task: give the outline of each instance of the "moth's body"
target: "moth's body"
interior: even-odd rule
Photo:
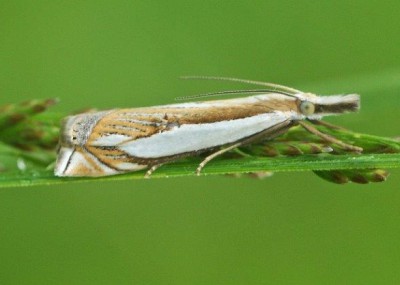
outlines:
[[[322,97],[306,93],[297,94],[293,96],[279,93],[270,93],[242,98],[178,104],[130,109],[117,109],[94,113],[87,113],[69,117],[64,121],[61,133],[59,157],[56,164],[55,175],[60,176],[105,176],[144,169],[192,155],[207,151],[212,151],[238,144],[251,142],[257,139],[270,139],[285,131],[297,122],[306,119],[318,120],[325,115],[342,113],[356,110],[359,105],[358,95],[335,96]]]

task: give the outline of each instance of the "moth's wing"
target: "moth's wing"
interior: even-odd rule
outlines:
[[[272,111],[242,118],[228,119],[228,116],[220,116],[222,120],[217,119],[208,123],[203,123],[204,120],[197,120],[192,117],[205,114],[194,114],[184,109],[176,110],[166,108],[161,111],[150,108],[126,109],[108,113],[98,121],[91,131],[84,146],[72,148],[62,146],[56,168],[56,176],[102,176],[144,169],[155,162],[170,161],[175,157],[199,152],[234,143],[276,127],[290,120],[291,116],[290,112],[278,112]]]
[[[98,146],[109,147],[118,145],[122,143],[143,137],[147,137],[165,128],[166,124],[165,120],[163,120],[164,113],[159,113],[151,112],[152,108],[140,108],[136,109],[124,109],[109,113],[96,123],[89,137],[86,144],[89,146]]]
[[[163,122],[160,116],[148,114],[143,112],[136,112],[137,109],[126,109],[107,113],[98,121],[87,136],[87,140],[85,144],[81,146],[61,146],[59,152],[55,170],[55,175],[60,176],[100,176],[111,175],[131,171],[140,170],[148,167],[147,161],[132,156],[121,150],[118,146],[122,143],[138,139],[139,138],[149,136],[163,128]]]
[[[126,172],[139,170],[147,168],[149,165],[134,162],[126,156],[110,155],[97,149],[79,148],[72,148],[62,147],[59,152],[56,164],[55,171],[55,176],[105,176],[118,174]]]
[[[143,137],[147,137],[159,132],[166,128],[166,124],[163,118],[164,114],[150,113],[151,109],[141,108],[143,109],[124,109],[111,112],[107,114],[99,120],[93,128],[84,146],[77,152],[75,151],[71,156],[68,170],[63,172],[68,175],[91,176],[98,176],[109,175],[132,171],[140,170],[148,167],[149,163],[147,160],[133,156],[123,150],[119,147],[121,144],[136,140]],[[84,164],[85,168],[81,167],[73,170],[78,161],[81,161],[80,165]],[[68,149],[65,154],[72,153]]]
[[[121,172],[116,169],[105,164],[101,161],[94,155],[87,151],[86,149],[78,147],[73,148],[71,147],[61,147],[59,151],[55,169],[55,176],[102,176],[113,175]]]
[[[155,159],[164,157],[179,156],[186,153],[194,153],[234,143],[255,135],[269,129],[286,121],[290,120],[290,114],[287,112],[270,112],[233,120],[225,120],[208,123],[199,123],[179,124],[161,132],[156,132],[151,135],[129,140],[119,143],[118,149],[133,157],[139,157],[145,159]]]

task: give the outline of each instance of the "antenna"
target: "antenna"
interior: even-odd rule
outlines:
[[[230,90],[222,91],[207,93],[191,95],[179,97],[176,97],[175,100],[178,101],[190,100],[208,97],[233,94],[240,94],[244,95],[244,94],[265,93],[277,93],[285,95],[292,97],[296,97],[294,95],[281,91],[266,89],[253,89],[251,90]]]
[[[303,93],[302,91],[289,87],[282,85],[277,84],[258,81],[229,77],[206,76],[205,76],[182,76],[179,78],[186,80],[210,80],[227,81],[236,82],[255,85],[264,86],[270,88],[274,91],[280,90],[286,92],[290,94]]]

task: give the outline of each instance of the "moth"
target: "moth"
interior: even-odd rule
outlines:
[[[147,169],[146,178],[161,165],[186,157],[206,152],[210,154],[195,169],[198,175],[205,165],[214,158],[232,149],[259,141],[272,139],[282,134],[295,125],[301,125],[307,130],[350,151],[361,152],[361,148],[343,142],[319,131],[307,121],[317,123],[325,116],[358,111],[361,102],[357,94],[325,96],[318,96],[281,85],[233,78],[200,77],[200,79],[210,79],[227,80],[264,86],[265,89],[224,91],[211,94],[216,95],[230,93],[251,93],[251,96],[230,99],[183,103],[159,106],[110,110],[76,115],[65,118],[62,124],[57,162],[55,168],[55,176],[106,176]]]

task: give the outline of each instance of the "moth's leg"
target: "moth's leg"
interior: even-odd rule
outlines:
[[[155,165],[154,165],[150,168],[148,170],[145,174],[144,178],[148,179],[156,169],[157,169],[164,164],[157,164]]]
[[[323,121],[319,120],[308,120],[312,123],[317,125],[321,125],[331,129],[338,130],[346,130],[346,129],[340,126],[337,126],[333,124]]]
[[[209,155],[201,162],[196,170],[196,175],[199,176],[201,171],[207,163],[216,157],[223,154],[224,153],[229,151],[242,145],[244,144],[241,142],[239,142],[228,147],[215,152]]]
[[[259,133],[246,138],[243,140],[227,147],[213,153],[208,156],[201,162],[196,170],[196,174],[199,176],[201,171],[208,162],[220,155],[224,154],[224,153],[241,146],[265,139],[271,139],[284,133],[293,126],[294,122],[290,121],[291,120],[287,120],[281,123],[274,126]]]
[[[233,151],[236,153],[236,154],[242,157],[251,157],[253,156],[237,148]]]
[[[355,146],[348,144],[345,143],[340,140],[328,135],[321,132],[311,125],[306,123],[302,121],[298,121],[298,125],[299,124],[308,131],[313,134],[320,137],[321,138],[328,142],[333,143],[338,145],[344,149],[357,152],[362,152],[363,150],[361,147]]]

